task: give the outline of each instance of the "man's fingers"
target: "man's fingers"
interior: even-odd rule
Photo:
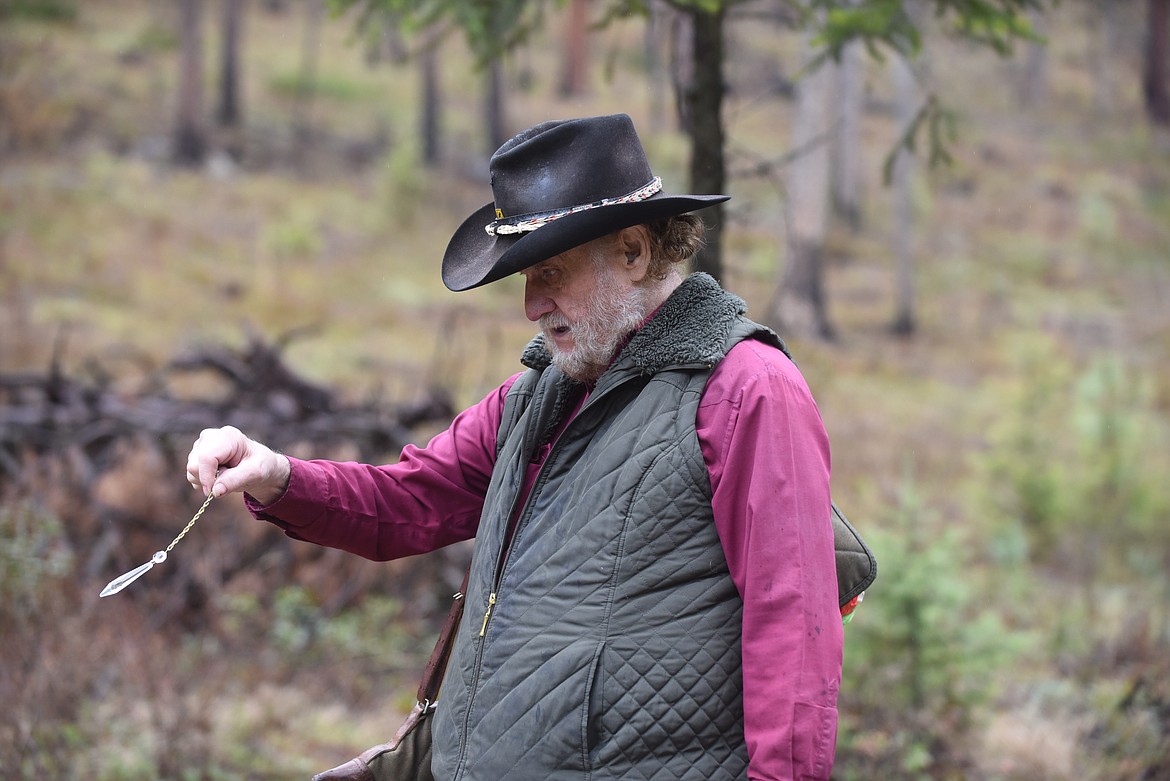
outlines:
[[[241,462],[247,451],[247,440],[241,432],[233,427],[226,427],[219,429],[205,429],[194,444],[188,458],[187,468],[188,480],[193,486],[206,494],[214,492],[217,497],[234,490],[231,484],[236,481],[222,479],[226,471]]]
[[[244,491],[256,484],[259,478],[255,465],[247,460],[237,466],[221,469],[217,475],[212,474],[207,483],[207,492],[212,493],[218,498],[230,493]]]
[[[232,459],[227,459],[223,461],[206,463],[201,470],[201,485],[204,493],[213,493],[217,498],[239,489],[243,482],[240,468],[232,465]]]

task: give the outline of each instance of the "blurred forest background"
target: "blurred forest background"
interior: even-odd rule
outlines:
[[[515,278],[457,296],[441,287],[437,263],[460,220],[487,201],[486,158],[509,135],[544,119],[629,112],[667,189],[731,192],[704,263],[788,339],[821,407],[834,446],[834,496],[877,551],[880,577],[848,630],[836,779],[1170,780],[1170,95],[1170,4],[1166,0],[753,2],[600,0],[460,2],[277,0],[0,0],[0,777],[225,781],[305,778],[389,737],[405,710],[468,551],[460,547],[413,560],[378,565],[295,542],[247,516],[237,497],[215,503],[164,563],[118,596],[98,601],[101,586],[167,545],[202,501],[184,482],[185,453],[202,427],[233,424],[294,454],[390,461],[514,371],[530,333]]]

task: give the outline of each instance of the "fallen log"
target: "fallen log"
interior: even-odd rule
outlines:
[[[45,374],[0,374],[0,481],[20,479],[13,473],[22,452],[44,454],[77,445],[103,468],[102,457],[109,453],[116,441],[145,436],[167,441],[194,437],[204,428],[230,424],[278,449],[309,441],[324,455],[341,445],[356,452],[358,459],[373,461],[393,457],[412,437],[412,429],[424,424],[449,421],[454,414],[452,401],[442,389],[432,389],[421,400],[408,404],[386,404],[375,401],[349,403],[332,390],[307,382],[287,367],[281,356],[282,346],[253,339],[241,351],[222,347],[205,348],[173,361],[143,385],[154,390],[129,398],[110,389],[108,378],[89,379],[64,376],[56,360]],[[207,370],[228,381],[225,393],[209,398],[182,398],[169,390],[175,377]]]
[[[102,581],[145,559],[171,536],[189,513],[193,493],[182,478],[188,449],[201,429],[231,424],[277,449],[320,457],[343,457],[374,463],[394,460],[420,426],[444,426],[454,415],[453,403],[443,390],[432,389],[415,402],[394,404],[376,399],[352,402],[334,390],[307,381],[288,367],[281,355],[288,338],[271,343],[254,337],[241,349],[203,346],[133,382],[140,391],[115,390],[112,375],[97,364],[84,376],[67,376],[57,355],[44,373],[0,373],[0,497],[33,496],[62,520],[84,575]],[[268,570],[274,589],[292,578],[303,584],[319,584],[321,603],[336,611],[357,599],[395,566],[373,572],[359,563],[345,564],[339,574],[336,553],[289,541],[265,525],[231,522],[217,529],[214,573],[208,573],[182,561],[164,570],[173,582],[168,590],[189,596],[162,609],[201,613],[208,603],[199,595],[245,572],[264,556],[282,564]],[[191,397],[192,374],[212,374],[214,391]],[[238,505],[213,506],[209,523],[220,513],[243,514]]]

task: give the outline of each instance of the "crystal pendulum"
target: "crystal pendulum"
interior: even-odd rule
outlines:
[[[187,534],[207,508],[213,498],[213,494],[208,494],[203,504],[184,528],[166,548],[153,554],[150,560],[111,581],[102,591],[99,596],[106,597],[118,593],[143,575],[157,564],[161,564],[166,561],[168,554],[183,537]]]

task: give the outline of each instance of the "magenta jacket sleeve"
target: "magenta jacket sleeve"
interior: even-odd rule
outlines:
[[[248,498],[247,503],[254,516],[275,524],[295,538],[347,551],[374,560],[387,560],[425,552],[474,537],[495,460],[495,446],[505,395],[515,380],[514,376],[478,403],[459,414],[445,431],[435,436],[425,447],[405,446],[397,463],[377,466],[349,462],[291,460],[290,485],[280,499],[265,507]]]
[[[754,341],[745,341],[735,346],[711,376],[698,413],[698,433],[712,481],[714,516],[733,578],[743,598],[743,663],[745,727],[751,781],[797,781],[829,779],[834,759],[837,724],[836,702],[842,666],[843,628],[838,605],[833,538],[830,520],[830,451],[822,420],[805,382],[794,364],[776,348]]]

